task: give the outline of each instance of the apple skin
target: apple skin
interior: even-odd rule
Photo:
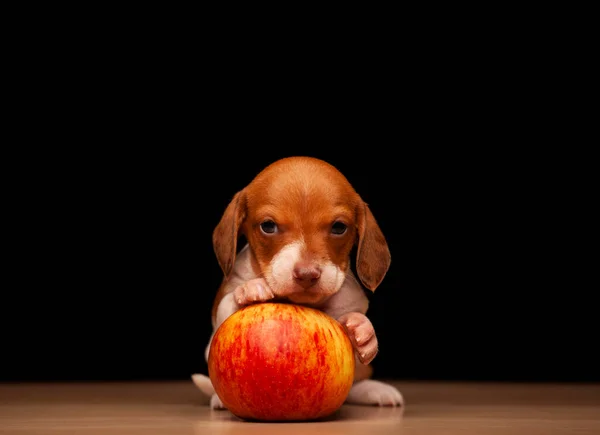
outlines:
[[[320,419],[331,415],[342,406],[353,384],[355,365],[353,347],[341,324],[326,314],[316,309],[292,304],[268,302],[247,306],[234,313],[222,323],[215,333],[210,346],[208,362],[208,372],[216,393],[230,412],[241,419],[260,421],[302,421]]]

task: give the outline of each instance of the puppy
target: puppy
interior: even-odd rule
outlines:
[[[372,324],[367,315],[368,299],[360,283],[370,291],[374,291],[380,285],[390,266],[391,257],[386,240],[368,206],[339,171],[327,162],[312,157],[289,157],[274,162],[257,175],[247,186],[233,197],[213,233],[213,246],[219,264],[224,274],[224,278],[217,293],[212,310],[213,332],[205,351],[207,362],[212,337],[223,321],[240,308],[249,304],[271,301],[282,300],[317,308],[339,321],[345,329],[355,349],[356,366],[354,382],[346,402],[353,404],[388,406],[403,406],[403,397],[395,387],[372,379],[372,368],[370,364],[378,352],[378,341]],[[211,408],[225,409],[207,376],[196,374],[192,378],[196,386],[211,397]],[[359,282],[350,268],[350,254],[356,245],[356,269]],[[246,243],[238,253],[238,239],[245,238]]]

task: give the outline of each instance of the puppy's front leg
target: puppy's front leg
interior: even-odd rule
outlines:
[[[227,286],[235,287],[233,291],[226,293],[219,303],[216,312],[214,327],[213,332],[205,349],[205,358],[208,363],[209,352],[214,333],[224,321],[234,313],[244,306],[253,303],[266,301],[272,299],[274,295],[264,279],[260,278],[250,279],[246,281],[242,281],[236,276],[234,279],[228,282]],[[210,407],[213,409],[225,409],[225,407],[220,399],[215,392],[211,381],[208,376],[200,374],[194,374],[192,378],[197,387],[210,397]]]
[[[375,357],[378,351],[378,341],[372,323],[364,314],[357,312],[349,312],[339,317],[338,320],[346,330],[356,352],[358,358],[361,363],[365,365],[369,364]]]
[[[213,334],[226,319],[244,306],[257,302],[263,302],[274,298],[274,294],[266,283],[264,279],[260,278],[256,278],[241,282],[233,280],[227,285],[235,286],[233,291],[226,293],[219,303],[216,312]],[[205,350],[205,358],[208,362],[208,354],[212,339],[212,334]]]
[[[357,364],[367,365],[373,360],[378,352],[378,341],[372,323],[364,314],[356,312],[349,312],[339,317],[338,320],[346,330],[356,352]],[[403,397],[399,390],[393,386],[383,382],[365,378],[356,380],[345,402],[349,403],[367,405],[392,406],[402,406],[404,403]]]
[[[264,302],[273,299],[275,296],[266,282],[263,278],[256,278],[247,281],[237,287],[234,291],[234,298],[236,303],[243,306],[258,302]]]

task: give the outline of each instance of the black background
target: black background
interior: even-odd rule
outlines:
[[[286,155],[310,155],[326,159],[343,171],[369,205],[387,238],[392,254],[391,270],[371,298],[369,314],[380,340],[380,352],[374,362],[375,377],[406,379],[452,379],[598,381],[594,317],[586,317],[592,303],[584,292],[598,290],[581,286],[568,258],[545,213],[552,186],[543,179],[530,180],[533,161],[523,160],[518,153],[463,151],[450,146],[435,150],[407,145],[399,138],[383,146],[381,140],[313,147],[251,141],[238,144],[238,151],[229,146],[194,145],[181,152],[166,146],[122,155],[118,151],[90,153],[59,166],[51,183],[35,185],[35,213],[24,215],[29,232],[14,255],[29,263],[12,285],[18,301],[4,304],[6,326],[3,380],[187,379],[192,372],[207,372],[202,355],[210,333],[210,307],[221,277],[211,243],[211,233],[230,198],[267,164]]]
[[[111,83],[101,72],[79,88],[71,82],[68,96],[57,91],[32,119],[23,125],[21,143],[37,145],[20,147],[18,155],[4,162],[14,170],[6,185],[6,272],[2,294],[2,381],[158,379],[188,379],[193,372],[207,373],[203,353],[211,331],[210,310],[221,276],[211,242],[212,232],[231,197],[268,164],[284,156],[305,155],[323,158],[339,168],[368,203],[388,240],[392,256],[391,269],[371,299],[369,314],[381,344],[374,365],[377,378],[418,379],[600,381],[597,345],[596,263],[597,246],[588,241],[598,222],[589,221],[588,209],[598,196],[578,197],[588,183],[584,156],[567,157],[572,132],[536,112],[506,81],[487,82],[485,73],[461,81],[420,68],[417,61],[401,82],[390,73],[381,83],[373,77],[355,91],[351,80],[330,76],[330,88],[314,91],[310,82],[269,84],[268,97],[256,83],[215,67],[201,85],[195,80],[199,68],[180,64],[162,78],[137,69],[130,77],[124,68]],[[53,85],[42,89],[52,94]]]

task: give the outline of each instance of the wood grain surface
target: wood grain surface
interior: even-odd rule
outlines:
[[[242,434],[246,435],[293,434],[387,435],[396,434],[463,434],[467,435],[524,434],[600,434],[600,385],[588,384],[505,384],[483,383],[395,382],[403,393],[407,403],[405,409],[353,406],[345,405],[331,418],[325,421],[297,423],[254,423],[241,421],[226,411],[209,410],[207,401],[191,382],[169,382],[23,383],[0,383],[0,434],[28,435],[37,434],[78,434],[82,435],[117,434],[173,435],[182,434]]]

